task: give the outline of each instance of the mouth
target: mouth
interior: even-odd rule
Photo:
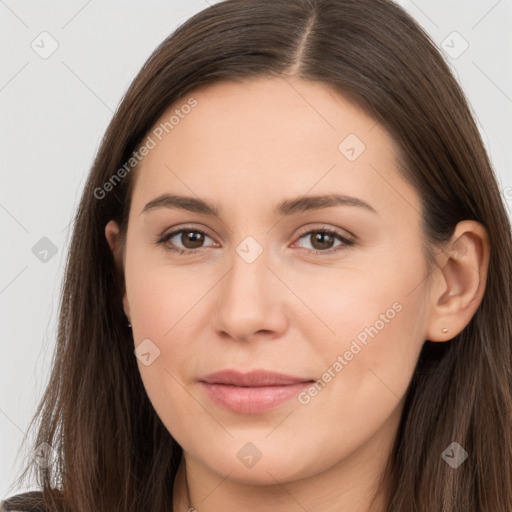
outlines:
[[[293,397],[316,381],[308,377],[299,377],[263,370],[255,370],[248,373],[242,373],[236,370],[228,369],[202,377],[199,381],[209,399],[219,406],[234,412],[245,414],[258,414],[277,407]]]

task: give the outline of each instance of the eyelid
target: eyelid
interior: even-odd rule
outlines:
[[[335,232],[339,236],[348,240],[352,241],[356,241],[356,236],[350,232],[344,229],[330,225],[322,224],[318,225],[314,225],[313,227],[310,225],[306,226],[300,230],[296,237],[300,238],[302,236],[312,231],[328,231]],[[342,234],[346,232],[346,235]]]
[[[352,233],[345,229],[333,226],[319,223],[321,225],[309,225],[305,226],[299,230],[298,234],[295,235],[295,237],[300,237],[312,231],[318,230],[318,231],[322,230],[340,232],[345,232],[348,236],[341,235],[341,233],[338,234],[343,237],[354,241],[357,237]],[[176,234],[183,230],[196,230],[199,232],[203,233],[213,239],[215,238],[207,233],[207,228],[203,227],[199,227],[195,225],[179,225],[173,228],[166,235],[165,231],[158,237],[161,238],[166,237],[172,234]]]
[[[184,224],[186,225],[179,225],[165,230],[159,235],[159,239],[166,238],[172,235],[175,235],[180,232],[188,230],[191,231],[196,231],[204,234],[208,236],[213,239],[215,238],[208,233],[208,228],[201,226],[194,225],[190,225]]]

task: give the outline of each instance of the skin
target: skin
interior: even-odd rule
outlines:
[[[187,511],[191,506],[202,512],[246,510],[292,512],[302,509],[344,512],[383,511],[384,494],[380,494],[371,509],[370,499],[387,461],[403,408],[403,399],[424,341],[449,341],[467,325],[482,300],[489,257],[489,243],[484,227],[473,221],[460,222],[444,251],[436,250],[437,265],[429,280],[420,225],[420,196],[397,172],[395,142],[381,126],[325,84],[306,82],[295,77],[250,80],[245,83],[219,82],[191,93],[199,104],[149,152],[138,168],[129,217],[126,249],[122,253],[118,227],[113,220],[106,225],[105,235],[125,274],[124,309],[132,325],[135,348],[148,337],[161,353],[148,367],[137,360],[146,391],[159,417],[185,451],[175,485],[174,511]],[[394,303],[402,307],[350,361],[305,405],[294,398],[269,411],[251,415],[224,410],[208,399],[197,378],[224,368],[265,369],[318,380],[366,327],[373,325]],[[285,217],[273,215],[273,207],[285,199],[336,192],[360,198],[377,211],[345,205],[304,212]],[[165,192],[197,197],[216,205],[221,218],[179,209],[161,208],[141,213],[146,204]],[[207,233],[199,252],[189,256],[172,253],[165,247],[194,248],[180,233],[160,246],[153,242],[182,226]],[[356,160],[350,162],[337,146],[350,134],[355,134],[367,147]],[[250,235],[264,251],[250,264],[235,249]],[[255,465],[247,468],[236,455],[247,442],[253,443],[263,455]],[[346,246],[336,237],[322,246],[308,230],[334,229],[355,243]],[[340,251],[327,255],[312,253],[342,246]],[[179,104],[171,106],[158,123],[169,118]]]

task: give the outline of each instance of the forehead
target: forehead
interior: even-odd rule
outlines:
[[[193,90],[166,110],[149,133],[156,145],[139,165],[133,201],[148,199],[165,191],[165,187],[209,198],[215,193],[223,197],[242,197],[246,204],[276,195],[276,202],[285,195],[296,196],[314,188],[315,192],[332,191],[355,195],[379,196],[390,204],[400,195],[414,193],[398,174],[395,142],[385,129],[350,101],[326,84],[291,78],[261,78],[242,82],[222,81]]]

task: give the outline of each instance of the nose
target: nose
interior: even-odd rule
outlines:
[[[287,289],[276,276],[276,271],[270,268],[265,251],[251,263],[246,261],[235,252],[231,261],[232,266],[217,288],[216,306],[212,318],[212,329],[222,337],[242,341],[259,338],[272,339],[280,337],[288,327],[288,320],[286,313]]]

